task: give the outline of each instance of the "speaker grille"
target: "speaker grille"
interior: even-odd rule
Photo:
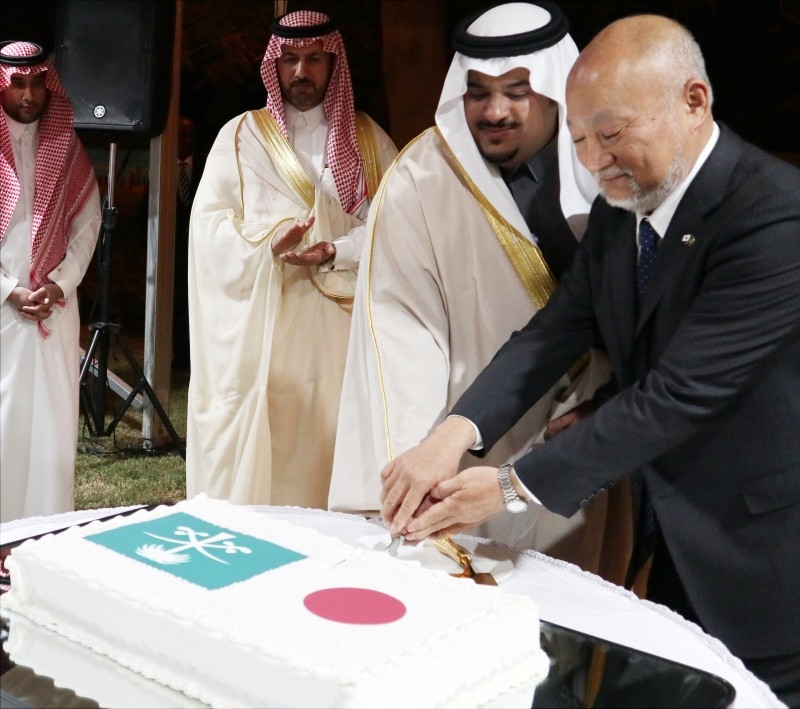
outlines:
[[[168,113],[175,14],[174,3],[167,0],[117,1],[75,0],[60,3],[57,31],[56,65],[74,108],[76,129],[133,132],[152,137],[162,132]]]

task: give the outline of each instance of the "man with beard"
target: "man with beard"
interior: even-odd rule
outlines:
[[[349,333],[354,288],[368,207],[382,175],[397,153],[389,137],[367,115],[355,112],[352,87],[342,36],[326,14],[300,10],[276,19],[260,72],[268,93],[266,108],[239,115],[222,128],[211,150],[192,207],[189,242],[189,316],[191,363],[187,431],[187,495],[201,493],[243,504],[282,504],[324,508],[327,502],[340,391]]]
[[[588,45],[571,70],[567,86],[568,126],[579,157],[598,180],[603,196],[593,206],[586,235],[573,264],[545,309],[509,340],[427,440],[383,470],[383,513],[394,531],[414,540],[435,533],[452,533],[498,513],[506,501],[520,497],[568,516],[601,490],[631,474],[640,478],[642,495],[639,549],[653,553],[647,596],[676,610],[721,640],[789,706],[800,706],[800,555],[796,554],[800,519],[800,255],[800,171],[746,143],[711,116],[712,95],[700,49],[686,29],[667,18],[647,15],[623,19],[607,27]],[[599,343],[608,353],[621,390],[598,410],[499,473],[495,467],[475,467],[455,475],[461,453],[476,446],[475,425],[487,451],[581,352]],[[442,501],[415,515],[426,494]]]
[[[554,6],[515,1],[463,20],[454,35],[455,56],[444,84],[434,126],[406,147],[392,168],[373,207],[358,288],[340,412],[329,505],[331,509],[377,515],[380,508],[380,471],[392,458],[420,442],[431,431],[513,331],[522,327],[546,302],[577,249],[597,186],[578,162],[565,125],[565,86],[567,74],[578,53],[561,10]],[[626,493],[617,490],[601,497],[569,519],[540,507],[496,519],[475,532],[518,548],[534,548],[622,582],[629,550],[619,537],[607,536],[607,520],[624,527]],[[550,434],[572,422],[609,375],[605,356],[596,351],[590,356],[576,355],[573,373],[547,385],[537,405],[493,449],[489,457],[497,466],[520,457]]]
[[[73,111],[56,71],[39,45],[19,40],[0,44],[0,94],[3,100],[0,115],[0,466],[2,473],[2,523],[21,517],[56,514],[72,510],[79,413],[79,313],[76,290],[91,262],[101,218],[98,187],[90,161],[73,128]]]

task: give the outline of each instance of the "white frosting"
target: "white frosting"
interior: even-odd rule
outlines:
[[[2,606],[111,658],[142,675],[214,706],[380,707],[385,706],[531,706],[533,688],[547,673],[549,661],[539,647],[538,610],[532,599],[473,584],[377,552],[361,550],[316,532],[218,501],[198,497],[180,504],[89,525],[20,545],[9,558],[13,589],[2,597]],[[84,539],[87,535],[178,512],[303,553],[307,558],[225,587],[210,591]],[[378,625],[354,625],[324,620],[306,610],[301,600],[316,590],[338,587],[366,588],[392,595],[406,605],[406,614],[399,621]]]
[[[169,707],[173,709],[208,706],[160,684],[146,679],[119,664],[33,622],[18,614],[9,612],[12,629],[4,645],[5,649],[18,665],[35,669],[36,673],[52,679],[55,686],[71,690],[80,697],[94,700],[102,707],[109,709],[121,709],[125,707],[138,707],[142,709]]]

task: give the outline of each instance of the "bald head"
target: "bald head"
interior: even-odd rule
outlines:
[[[695,77],[709,84],[701,51],[691,34],[680,24],[668,18],[656,15],[641,15],[622,19],[613,23],[601,31],[582,52],[572,69],[568,81],[636,82],[638,90],[655,94],[667,90],[671,93],[677,92],[690,78]]]
[[[636,211],[651,212],[689,172],[712,131],[711,91],[700,50],[690,33],[681,25],[667,18],[654,15],[640,15],[619,20],[601,31],[583,51],[570,72],[567,83],[568,126],[581,160],[595,176],[606,199],[612,204]]]

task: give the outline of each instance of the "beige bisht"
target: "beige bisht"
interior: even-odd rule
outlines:
[[[320,272],[318,268],[289,266],[272,256],[271,238],[284,223],[314,216],[316,221],[297,249],[342,236],[363,221],[345,212],[337,200],[311,183],[267,108],[242,114],[223,127],[209,155],[195,200],[191,218],[189,256],[189,300],[192,367],[187,426],[187,497],[202,492],[240,504],[286,504],[325,508],[327,500],[338,406],[350,326],[356,271]],[[359,114],[359,137],[371,195],[394,155],[394,146],[369,117]]]
[[[340,412],[329,506],[335,510],[379,514],[380,470],[388,461],[418,443],[439,422],[513,331],[522,327],[546,301],[556,284],[536,247],[501,216],[481,194],[451,152],[437,128],[430,129],[405,148],[384,180],[371,210],[361,268]],[[615,529],[605,535],[610,496],[602,494],[569,520],[533,504],[525,514],[502,514],[474,532],[518,548],[533,548],[615,578],[624,571],[624,562],[617,563]],[[492,449],[481,464],[496,465],[515,460],[539,442],[546,422],[589,398],[608,378],[607,358],[594,350],[578,376],[562,378]],[[606,568],[604,544],[611,547],[613,569]],[[478,461],[467,454],[460,467],[476,465]]]

